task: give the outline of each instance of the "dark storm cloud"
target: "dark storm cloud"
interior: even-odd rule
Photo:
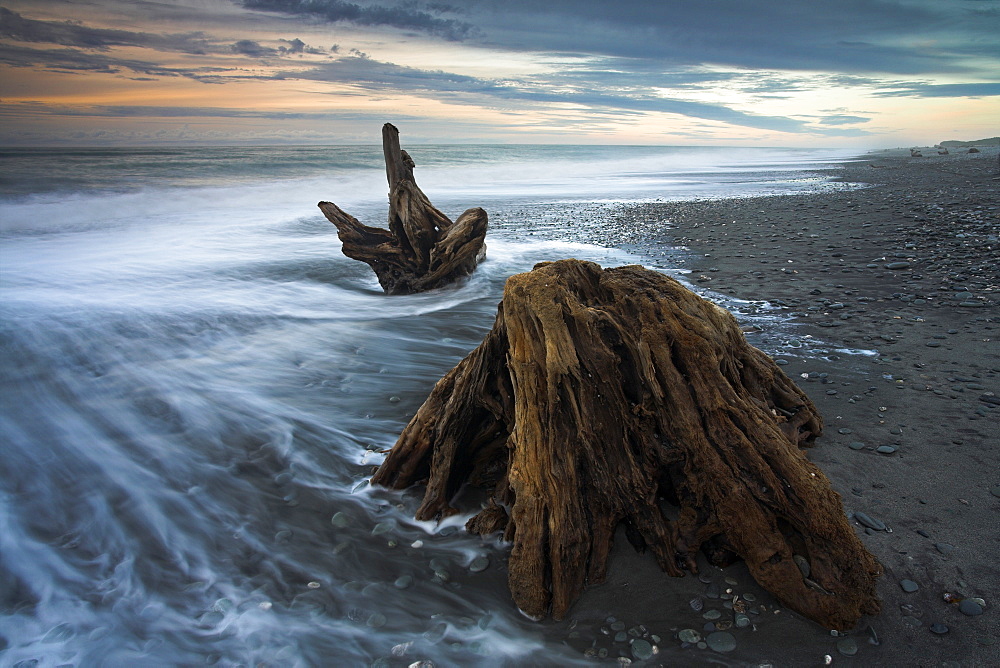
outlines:
[[[751,68],[911,74],[968,70],[968,55],[1000,59],[1000,14],[992,2],[921,0],[839,0],[835,2],[791,2],[787,0],[707,0],[695,3],[688,0],[615,0],[465,0],[460,13],[453,7],[418,3],[411,0],[241,0],[247,8],[367,25],[380,25],[422,31],[455,39],[468,39],[506,49],[569,53],[664,60],[676,65],[712,64]]]
[[[0,37],[8,38],[26,42],[43,43],[100,50],[106,50],[114,46],[139,46],[165,50],[193,53],[203,53],[214,50],[211,41],[201,32],[162,35],[113,29],[95,28],[75,23],[28,19],[8,9],[0,7]]]
[[[399,3],[358,3],[339,0],[242,0],[241,4],[248,9],[314,17],[334,22],[343,21],[369,26],[385,26],[423,32],[453,40],[463,40],[475,34],[476,30],[471,24],[452,18],[444,18],[441,14],[452,13],[455,9],[442,3],[422,4],[410,1]]]
[[[275,49],[252,40],[242,40],[229,44],[214,40],[201,31],[176,34],[160,34],[91,27],[80,23],[29,19],[6,8],[0,7],[0,37],[30,43],[40,43],[103,51],[122,46],[142,47],[160,51],[196,54],[221,54],[230,52],[253,57],[264,57],[307,52],[316,53],[320,51],[307,46],[301,39],[279,40],[283,45]]]

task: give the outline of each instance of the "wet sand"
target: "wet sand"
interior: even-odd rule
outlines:
[[[920,159],[898,150],[869,154],[832,172],[844,184],[863,184],[811,195],[638,205],[623,210],[602,241],[656,258],[683,244],[692,282],[738,298],[768,301],[794,322],[793,346],[775,357],[816,403],[825,420],[824,434],[808,455],[830,478],[864,543],[885,567],[879,588],[883,612],[835,635],[779,605],[738,564],[723,571],[707,566],[701,577],[669,578],[659,573],[650,555],[636,555],[619,536],[607,584],[588,588],[565,623],[570,645],[629,657],[629,641],[641,635],[661,649],[646,665],[712,665],[843,666],[1000,666],[1000,280],[1000,176],[995,148],[982,153],[942,155],[928,149]],[[687,627],[705,636],[720,626],[736,639],[736,649],[726,653],[682,645],[676,634]],[[747,627],[736,627],[734,610],[749,591]],[[944,595],[986,602],[981,615],[975,602],[947,602]],[[767,343],[767,330],[747,334],[755,344]],[[709,610],[721,611],[717,621],[704,617]],[[616,643],[621,628],[630,637]]]

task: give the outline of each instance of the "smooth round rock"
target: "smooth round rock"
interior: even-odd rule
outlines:
[[[859,441],[855,441],[850,443],[848,447],[853,450],[860,450],[864,448],[865,444]]]
[[[653,649],[651,644],[647,641],[641,639],[637,639],[632,642],[631,651],[632,655],[638,660],[645,660],[649,658],[653,655]]]
[[[876,448],[876,452],[883,454],[892,454],[896,452],[897,448],[891,445],[883,445]]]
[[[968,616],[975,616],[983,614],[983,607],[978,603],[969,599],[964,599],[958,604],[959,611]]]
[[[840,653],[845,656],[854,656],[858,651],[858,646],[854,638],[846,637],[837,642],[837,648]]]
[[[349,523],[349,519],[345,513],[341,512],[337,512],[332,516],[331,521],[331,525],[341,528],[346,527]]]
[[[488,558],[484,556],[481,556],[474,559],[471,563],[469,567],[470,571],[475,573],[484,571],[488,568],[490,563]]]
[[[939,623],[932,623],[929,628],[932,633],[939,635],[943,635],[949,633],[949,627],[943,624]]]
[[[707,611],[703,614],[703,618],[710,620],[715,620],[721,618],[721,611],[712,609]]]
[[[413,577],[409,575],[405,575],[395,579],[394,586],[399,589],[406,589],[411,585],[413,581]]]
[[[720,652],[728,652],[733,651],[736,647],[736,641],[733,635],[727,632],[718,631],[707,635],[706,640],[708,645],[712,650]]]
[[[911,593],[915,592],[919,589],[919,585],[915,582],[908,579],[904,579],[899,582],[900,586],[904,592]]]
[[[370,615],[366,622],[366,626],[373,628],[379,628],[383,626],[388,622],[386,616],[380,613],[374,613]]]
[[[809,577],[811,571],[811,567],[809,561],[801,555],[795,554],[793,556],[793,560],[798,567],[802,575],[807,578]]]
[[[702,637],[698,631],[694,629],[683,629],[678,634],[679,640],[686,643],[695,644],[701,641]]]

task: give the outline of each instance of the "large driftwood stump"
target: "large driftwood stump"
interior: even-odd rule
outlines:
[[[389,229],[365,226],[331,202],[320,202],[318,206],[327,218],[337,227],[343,253],[348,257],[370,264],[386,294],[410,294],[440,287],[472,273],[485,254],[484,241],[487,229],[487,213],[481,208],[467,209],[454,223],[433,205],[416,184],[413,174],[414,163],[406,151],[400,149],[398,129],[387,123],[383,127],[383,149],[389,186]]]
[[[824,475],[799,449],[819,435],[822,423],[813,404],[766,354],[748,344],[732,315],[658,273],[635,266],[603,270],[593,263],[564,259],[509,278],[495,323],[483,343],[438,382],[372,480],[397,489],[426,480],[426,492],[416,518],[426,520],[458,512],[448,504],[464,483],[492,487],[490,504],[466,524],[469,531],[483,534],[501,530],[513,544],[509,562],[509,585],[515,604],[529,616],[562,618],[586,584],[603,581],[616,526],[624,522],[631,543],[651,550],[663,570],[678,577],[684,568],[695,573],[699,548],[717,565],[743,558],[756,580],[787,606],[829,628],[852,628],[862,614],[879,611],[874,582],[882,570],[847,523],[840,498]],[[810,578],[804,578],[792,555],[804,557],[811,565]]]

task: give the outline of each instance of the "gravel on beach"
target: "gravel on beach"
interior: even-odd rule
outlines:
[[[874,152],[826,173],[841,185],[814,194],[624,205],[602,231],[602,242],[690,269],[689,282],[738,299],[767,301],[791,323],[799,341],[823,343],[782,350],[774,357],[818,405],[827,426],[809,456],[830,477],[863,541],[886,569],[878,589],[884,605],[881,614],[834,634],[782,608],[735,566],[723,571],[709,567],[699,577],[665,578],[649,560],[617,545],[607,585],[590,588],[575,608],[614,615],[644,632],[632,656],[645,655],[647,641],[657,650],[646,662],[650,665],[698,665],[699,657],[725,658],[734,665],[1000,666],[1000,323],[1000,171],[995,147],[976,154],[957,153],[911,158],[906,150]],[[768,340],[766,327],[747,332],[751,342]],[[725,602],[720,621],[702,610],[716,610]],[[715,638],[702,649],[694,636]]]

